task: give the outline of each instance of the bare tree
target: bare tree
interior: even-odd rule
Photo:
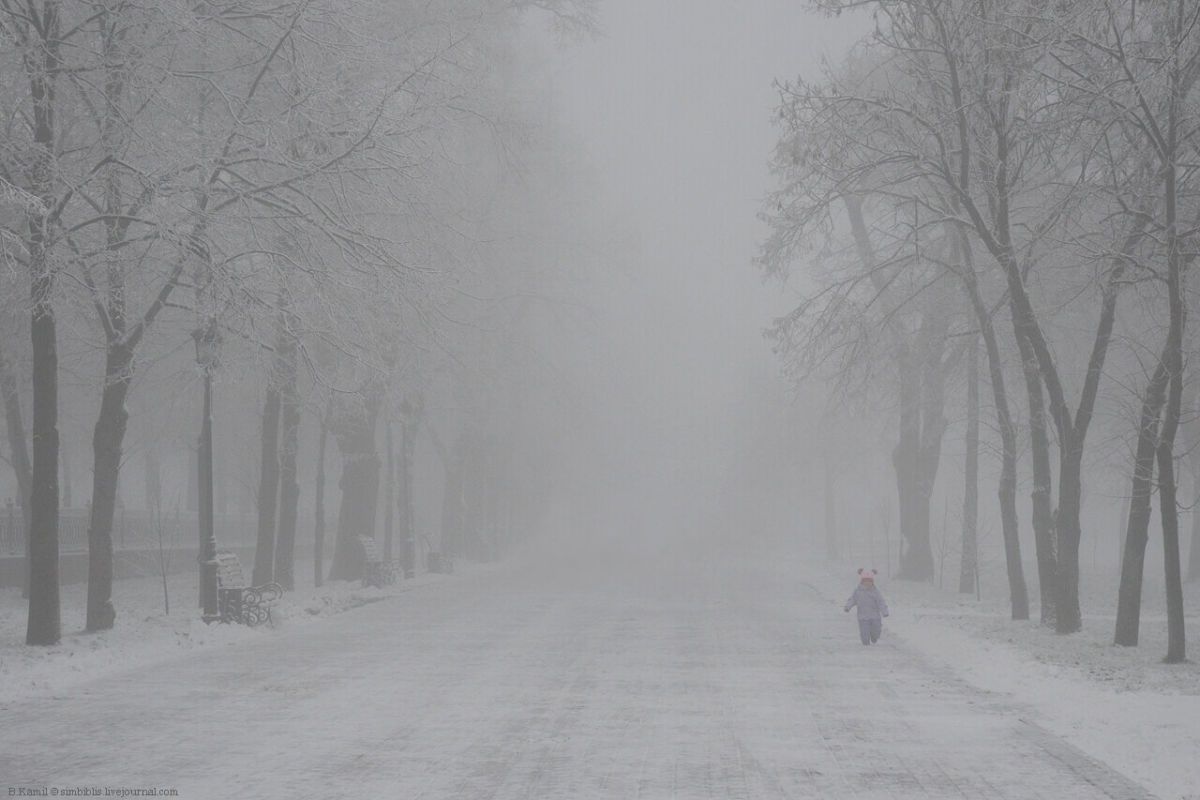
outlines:
[[[20,233],[22,256],[30,277],[33,404],[31,478],[28,509],[29,521],[30,598],[26,642],[32,645],[57,644],[61,634],[58,559],[58,436],[57,327],[52,298],[60,263],[54,251],[54,230],[61,215],[65,197],[69,195],[58,161],[62,145],[58,123],[63,46],[60,2],[53,0],[16,6],[10,3],[0,4],[0,32],[14,47],[6,53],[4,73],[22,75],[21,82],[13,85],[12,105],[23,109],[21,128],[13,134],[22,143],[9,142],[0,175],[7,185],[20,188],[35,201],[25,205],[25,230]]]
[[[784,88],[785,116],[794,127],[834,126],[841,135],[799,150],[795,159],[821,178],[812,190],[800,189],[776,217],[800,231],[814,218],[811,211],[850,191],[920,205],[932,225],[951,225],[984,250],[1000,276],[1029,397],[1035,478],[1035,531],[1044,609],[1052,604],[1056,629],[1065,633],[1080,629],[1078,566],[1084,447],[1094,414],[1116,314],[1118,289],[1134,251],[1142,244],[1145,221],[1132,214],[1121,231],[1105,221],[1115,204],[1087,206],[1096,197],[1091,155],[1105,140],[1106,128],[1040,99],[1055,90],[1062,61],[1054,58],[1058,30],[1054,18],[1018,2],[982,8],[953,0],[886,1],[871,4],[880,12],[880,31],[856,58],[864,67],[819,87],[800,83]],[[1078,258],[1101,265],[1098,315],[1076,405],[1069,403],[1069,382],[1044,327],[1041,305],[1055,308],[1053,291],[1032,282],[1039,264],[1065,257],[1064,241],[1077,248]],[[1057,434],[1059,494],[1056,510],[1049,500],[1049,441],[1040,425],[1043,406]],[[1108,243],[1100,248],[1083,245],[1080,227],[1094,240]],[[972,255],[968,244],[959,259]],[[885,68],[893,78],[881,80]]]
[[[972,340],[968,353],[967,378],[967,407],[966,460],[964,472],[964,488],[959,593],[972,594],[978,569],[978,489],[979,443],[978,343]]]

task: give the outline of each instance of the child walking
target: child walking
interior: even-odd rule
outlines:
[[[844,606],[844,611],[849,612],[853,607],[857,607],[857,617],[862,645],[877,643],[882,631],[882,619],[890,614],[885,599],[875,585],[876,570],[859,568],[860,582]]]

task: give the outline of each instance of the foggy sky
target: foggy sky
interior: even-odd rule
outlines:
[[[761,332],[787,305],[790,296],[776,284],[763,285],[751,262],[764,231],[755,214],[770,181],[767,164],[777,134],[771,119],[777,100],[773,79],[816,75],[823,55],[836,61],[863,29],[863,20],[830,19],[807,13],[795,0],[755,0],[746,4],[719,0],[607,0],[602,5],[602,34],[597,40],[556,50],[552,60],[560,123],[580,147],[598,189],[599,215],[616,223],[611,235],[634,241],[629,263],[604,265],[606,292],[596,298],[607,367],[592,410],[606,437],[612,465],[627,465],[627,491],[641,494],[641,502],[658,506],[659,515],[680,519],[679,510],[712,493],[737,455],[740,434],[763,409],[762,385],[776,379],[778,367]],[[637,516],[648,522],[656,515],[644,507]]]

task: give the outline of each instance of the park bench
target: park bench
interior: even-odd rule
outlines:
[[[427,536],[421,536],[426,548],[426,568],[429,573],[433,573],[448,574],[453,573],[453,561],[450,555],[434,550],[432,543]]]
[[[219,552],[215,559],[218,584],[218,606],[220,622],[234,622],[252,627],[271,620],[271,609],[283,594],[283,588],[278,584],[273,582],[258,586],[248,586],[240,560],[236,554],[231,552]]]
[[[429,551],[427,554],[427,569],[429,573],[452,574],[454,570],[453,560],[449,555],[436,551]]]
[[[360,545],[363,551],[363,564],[362,583],[364,587],[373,586],[380,588],[386,585],[394,584],[400,571],[397,564],[393,561],[385,561],[378,552],[374,539],[369,537],[359,537]]]

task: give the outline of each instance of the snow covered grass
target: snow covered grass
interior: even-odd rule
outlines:
[[[273,625],[249,628],[236,624],[203,624],[198,609],[198,576],[195,570],[168,576],[172,613],[165,614],[161,578],[153,576],[117,580],[114,585],[114,602],[118,614],[115,629],[97,633],[83,632],[86,584],[68,585],[61,589],[63,639],[53,647],[31,647],[24,645],[28,603],[17,588],[0,589],[0,705],[35,695],[56,695],[95,678],[160,663],[169,668],[166,663],[195,648],[230,646],[260,637],[274,635],[277,631],[391,597],[453,576],[424,574],[383,589],[361,587],[359,582],[334,581],[316,589],[313,584],[311,563],[297,563],[298,584],[296,591],[286,593],[273,611]],[[459,571],[471,573],[472,564]]]
[[[1173,694],[1200,695],[1200,661],[1176,665],[1161,663],[1167,647],[1165,604],[1157,587],[1146,587],[1138,648],[1117,647],[1112,644],[1116,611],[1116,576],[1085,574],[1081,577],[1081,600],[1084,622],[1081,633],[1063,637],[1038,622],[1036,573],[1029,574],[1032,621],[1012,622],[1006,586],[993,586],[982,601],[926,584],[902,581],[886,582],[902,607],[915,618],[939,619],[973,636],[1010,645],[1030,659],[1045,665],[1050,672],[1085,679],[1116,691],[1149,690]],[[1200,585],[1185,586],[1185,617],[1193,637],[1200,633]],[[1200,638],[1193,638],[1191,645],[1192,655],[1200,654]]]
[[[1112,646],[1115,611],[1115,579],[1111,576],[1083,575],[1083,631],[1064,637],[1038,623],[1036,573],[1030,573],[1033,621],[1012,622],[1007,599],[999,587],[989,587],[982,601],[926,584],[881,579],[879,585],[893,610],[884,627],[935,664],[947,668],[976,687],[1010,697],[1044,727],[1140,783],[1164,799],[1200,798],[1200,666],[1196,660],[1175,666],[1161,663],[1167,645],[1162,601],[1146,591],[1139,648]],[[855,570],[841,564],[811,581],[823,594],[840,603],[855,586]],[[1185,586],[1186,614],[1194,660],[1200,652],[1200,586]]]

